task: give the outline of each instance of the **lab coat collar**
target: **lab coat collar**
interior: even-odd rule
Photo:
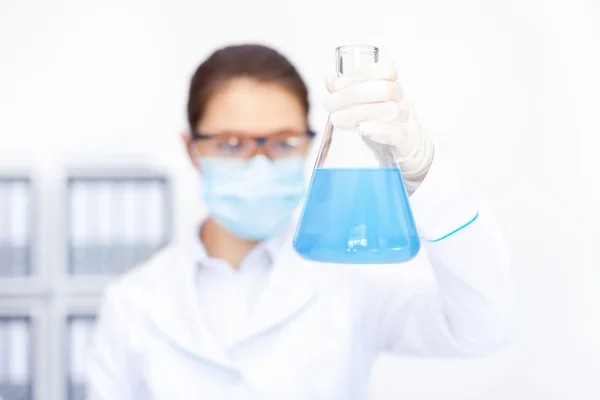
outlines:
[[[316,276],[315,265],[300,258],[292,249],[290,236],[288,241],[280,249],[275,259],[272,272],[269,276],[266,288],[259,298],[251,318],[251,323],[247,332],[236,344],[240,344],[275,328],[296,317],[312,304],[318,295],[318,288]]]
[[[189,243],[183,247],[179,246],[175,249],[176,255],[173,259],[170,272],[172,279],[167,277],[159,292],[149,300],[150,310],[149,317],[157,333],[172,346],[202,362],[236,373],[236,367],[227,353],[228,349],[222,348],[207,328],[199,305],[195,277],[197,271],[196,254],[190,251]],[[312,304],[318,293],[317,283],[312,264],[301,259],[291,248],[292,226],[272,243],[274,254],[274,263],[265,288],[258,300],[246,331],[242,332],[234,346],[242,345],[246,342],[277,327],[294,318]]]
[[[282,231],[260,243],[258,245],[253,251],[264,251],[269,258],[270,264],[274,263],[281,249],[290,239],[294,232],[296,224],[295,225],[296,220],[294,218],[294,223],[292,223],[287,226]],[[191,235],[192,239],[190,245],[190,249],[191,255],[199,267],[205,266],[205,262],[209,257],[208,253],[204,244],[201,240],[199,232],[201,228],[200,227],[206,222],[207,218],[206,217],[197,225],[198,227]]]
[[[148,317],[150,321],[150,325],[161,339],[176,350],[188,355],[201,362],[235,373],[236,369],[227,355],[209,331],[204,321],[198,300],[195,278],[196,264],[191,256],[189,243],[182,243],[173,248],[173,257],[168,259],[171,263],[170,268],[170,276],[164,276],[156,294],[148,299]]]

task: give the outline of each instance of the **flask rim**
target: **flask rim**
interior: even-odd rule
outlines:
[[[343,53],[347,54],[348,53],[357,53],[355,52],[364,53],[379,53],[379,48],[375,46],[371,45],[361,44],[349,44],[347,45],[342,45],[337,47],[336,50],[337,54]]]

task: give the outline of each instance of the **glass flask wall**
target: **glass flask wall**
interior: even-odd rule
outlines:
[[[415,257],[420,249],[420,241],[394,147],[374,142],[365,137],[357,130],[348,130],[335,127],[328,121],[308,190],[307,196],[297,228],[293,243],[295,251],[305,259],[320,262],[348,264],[385,264],[406,262]],[[378,62],[378,49],[370,46],[344,46],[336,50],[338,75],[351,74],[366,64]]]

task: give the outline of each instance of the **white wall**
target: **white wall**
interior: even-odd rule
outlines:
[[[600,6],[597,0],[544,1],[540,0],[377,0],[363,1],[221,0],[217,1],[159,0],[0,0],[0,165],[30,165],[44,181],[46,234],[58,222],[49,208],[58,196],[58,179],[66,162],[85,159],[144,160],[168,167],[177,180],[179,233],[196,209],[196,179],[185,160],[177,135],[184,126],[184,105],[188,79],[196,64],[215,47],[231,41],[259,41],[277,46],[299,65],[311,88],[314,106],[313,125],[323,127],[325,116],[320,109],[323,71],[337,44],[363,41],[380,46],[397,64],[403,80],[424,119],[471,183],[490,199],[509,242],[520,299],[522,326],[519,338],[508,350],[482,360],[441,361],[382,359],[374,371],[374,383],[381,399],[443,400],[494,399],[586,400],[600,398],[600,381],[596,376],[600,366],[600,260],[596,253],[600,196],[598,176],[600,161],[594,156],[599,145],[600,72]]]

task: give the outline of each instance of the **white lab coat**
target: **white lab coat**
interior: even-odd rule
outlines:
[[[512,294],[505,249],[490,215],[476,206],[456,180],[436,159],[426,179],[410,200],[430,262],[415,261],[404,264],[383,266],[318,264],[302,260],[293,252],[290,240],[276,259],[267,284],[240,339],[231,348],[223,349],[207,329],[200,312],[194,277],[195,266],[188,245],[173,245],[111,285],[106,292],[91,350],[87,372],[89,397],[93,400],[168,400],[179,399],[242,400],[341,400],[366,399],[371,365],[380,352],[391,352],[401,355],[441,356],[471,356],[484,355],[506,343],[512,332],[510,313]]]

